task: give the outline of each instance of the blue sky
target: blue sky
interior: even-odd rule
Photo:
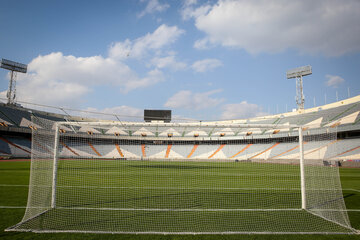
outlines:
[[[216,1],[176,0],[168,1],[158,0],[100,1],[90,0],[66,1],[32,1],[2,0],[0,8],[0,57],[28,64],[28,74],[18,74],[17,89],[17,100],[22,101],[126,115],[142,115],[144,109],[171,109],[175,116],[205,120],[232,119],[252,117],[289,111],[296,107],[295,98],[296,91],[294,79],[286,79],[286,70],[305,65],[312,65],[313,74],[304,78],[305,109],[316,106],[325,104],[325,94],[327,103],[336,101],[336,91],[340,100],[360,94],[360,2],[356,0],[318,0],[236,1],[230,0]],[[5,96],[8,85],[8,72],[1,68],[0,73],[1,96]]]

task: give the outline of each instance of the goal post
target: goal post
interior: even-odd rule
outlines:
[[[33,122],[39,127],[32,132],[32,155],[28,201],[25,215],[20,223],[7,229],[7,231],[119,233],[154,234],[289,234],[358,233],[351,227],[343,197],[337,161],[337,144],[342,143],[337,138],[336,128],[316,128],[287,124],[243,124],[214,122],[210,123],[75,122],[57,122],[33,117]]]
[[[305,210],[306,208],[305,180],[304,160],[303,145],[303,135],[301,126],[293,125],[255,124],[225,124],[222,126],[220,124],[216,124],[217,127],[226,127],[247,128],[252,129],[250,128],[277,129],[290,129],[290,128],[298,130],[299,138],[299,163],[300,167],[301,201],[301,208]],[[105,122],[59,122],[55,123],[54,150],[53,175],[52,184],[52,188],[51,207],[55,209],[56,203],[56,190],[57,168],[59,155],[58,151],[59,151],[58,147],[60,134],[58,133],[62,126],[107,126],[105,127],[114,126],[119,126],[118,122],[113,123]],[[161,123],[157,123],[157,125],[162,125]],[[166,126],[171,124],[162,124]]]
[[[51,204],[51,208],[55,208],[56,206],[56,189],[58,164],[59,152],[59,146],[60,131],[59,133],[60,128],[60,124],[55,124],[55,128],[54,145],[53,167],[52,184]]]
[[[299,143],[299,155],[300,173],[301,191],[301,208],[305,210],[306,208],[306,191],[305,186],[306,188],[305,181],[305,167],[304,160],[303,141],[303,131],[302,127],[298,127]]]

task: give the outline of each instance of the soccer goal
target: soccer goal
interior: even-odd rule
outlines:
[[[191,123],[86,122],[54,122],[44,119],[32,118],[37,127],[32,133],[32,156],[28,200],[25,214],[21,222],[6,231],[111,233],[158,234],[322,234],[336,233],[352,234],[357,232],[351,226],[343,198],[337,159],[337,128],[315,128],[292,125],[252,124]]]

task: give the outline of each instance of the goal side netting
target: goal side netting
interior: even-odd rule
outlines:
[[[35,117],[31,120],[37,126],[32,133],[31,169],[27,207],[23,219],[17,225],[10,227],[6,231],[61,232],[186,234],[263,234],[268,233],[287,234],[342,233],[350,234],[357,232],[351,226],[345,206],[339,174],[337,146],[342,141],[337,138],[336,128],[303,128],[287,125],[227,125],[215,124],[127,123],[82,122],[59,123]]]

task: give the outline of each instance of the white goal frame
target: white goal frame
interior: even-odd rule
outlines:
[[[290,128],[298,130],[299,138],[299,156],[300,174],[301,196],[301,209],[306,211],[306,199],[305,178],[304,161],[303,138],[303,126],[296,125],[292,124],[283,125],[279,124],[275,125],[276,124],[217,124],[213,126],[219,127],[256,128],[290,129]],[[55,136],[54,141],[55,143],[54,148],[53,165],[52,188],[51,204],[51,208],[56,208],[56,192],[58,160],[59,158],[58,147],[60,135],[60,130],[62,125],[75,126],[117,126],[122,124],[118,122],[55,122]],[[157,126],[173,126],[173,124],[169,123],[156,123]],[[141,123],[132,123],[132,125],[144,126],[148,126],[151,124]],[[197,125],[197,123],[194,124]]]

